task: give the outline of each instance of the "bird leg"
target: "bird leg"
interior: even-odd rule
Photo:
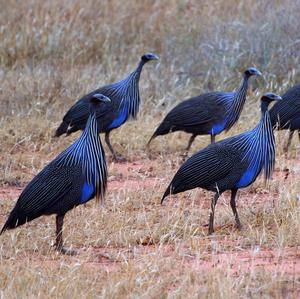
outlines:
[[[109,136],[110,132],[106,132],[105,135],[105,141],[107,145],[113,156],[113,160],[115,161],[122,162],[120,161],[125,161],[125,158],[121,157],[122,156],[117,155],[112,146],[110,142],[110,140]]]
[[[216,192],[216,193],[213,199],[212,198],[211,207],[211,211],[209,219],[209,226],[208,233],[209,235],[213,233],[214,233],[214,219],[215,207],[218,199],[220,195],[219,192]]]
[[[189,140],[188,145],[186,148],[187,153],[190,149],[192,144],[196,137],[196,135],[192,135]]]
[[[211,144],[215,143],[215,135],[212,134],[211,137]]]
[[[284,148],[284,152],[287,154],[289,148],[291,144],[292,139],[294,131],[292,130],[290,130],[289,133],[288,141],[286,146]]]
[[[240,222],[238,214],[236,207],[236,202],[235,200],[237,192],[237,189],[233,189],[232,191],[231,189],[231,198],[230,203],[233,213],[235,217],[236,225],[239,230],[243,229],[242,228],[241,222]]]
[[[75,255],[78,253],[74,250],[68,249],[63,246],[62,230],[63,226],[64,219],[64,215],[57,215],[56,218],[56,241],[55,246],[56,250],[64,254],[71,255]]]

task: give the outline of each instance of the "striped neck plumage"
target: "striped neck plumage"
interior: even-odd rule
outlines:
[[[99,130],[95,112],[90,114],[90,115],[86,126],[79,139],[58,156],[58,162],[63,166],[74,166],[79,165],[82,167],[82,171],[85,177],[86,181],[89,185],[93,185],[95,189],[96,199],[99,200],[104,201],[104,197],[106,188],[107,178],[107,168],[105,158],[104,150],[103,150],[99,134]]]
[[[240,86],[234,93],[233,100],[229,104],[227,109],[227,113],[226,120],[227,121],[226,130],[229,130],[236,122],[239,119],[240,115],[245,103],[247,90],[248,88],[248,82],[249,76],[245,75]]]
[[[126,114],[136,119],[137,114],[139,110],[140,101],[139,86],[139,81],[142,69],[145,63],[144,61],[140,61],[138,67],[126,78],[115,85],[115,95],[117,95],[120,100],[120,104],[119,109],[122,111],[120,112]]]
[[[258,175],[263,168],[264,172],[265,179],[271,178],[270,177],[274,168],[275,160],[275,142],[272,125],[270,120],[270,116],[267,109],[262,111],[261,119],[257,126],[253,129],[244,134],[241,141],[242,146],[245,150],[245,154],[244,158],[248,161],[250,170],[257,175]]]
[[[145,64],[145,62],[141,60],[138,65],[138,66],[132,74],[134,74],[135,80],[139,81],[140,77],[143,67]]]
[[[275,145],[275,141],[272,124],[271,122],[270,115],[268,110],[268,106],[267,106],[262,109],[262,114],[260,123],[261,131],[260,137],[262,138],[262,159],[265,179],[269,179],[271,175],[274,168],[275,162],[275,152],[276,148]]]
[[[96,112],[90,112],[90,115],[87,121],[85,129],[84,129],[80,138],[90,138],[95,135],[98,135],[100,132],[100,128],[99,128],[96,116]]]

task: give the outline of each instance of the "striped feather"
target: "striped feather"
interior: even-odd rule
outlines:
[[[145,62],[146,61],[141,60],[137,68],[123,80],[102,87],[84,96],[73,105],[64,116],[63,121],[56,131],[56,136],[60,136],[64,133],[70,134],[78,130],[82,130],[85,128],[89,114],[89,101],[93,95],[99,93],[111,98],[111,103],[106,104],[102,104],[100,109],[97,109],[97,119],[99,120],[100,132],[106,132],[118,127],[127,121],[128,118],[136,118],[138,113],[140,104],[139,83],[140,75]]]
[[[139,110],[140,101],[139,88],[139,81],[141,72],[144,65],[144,63],[142,60],[135,71],[131,73],[128,77],[120,81],[104,87],[100,89],[102,93],[106,95],[112,99],[118,101],[120,106],[118,108],[121,114],[123,109],[129,109],[125,112],[128,114],[128,117],[136,118]]]
[[[246,100],[246,95],[248,87],[248,82],[249,78],[248,76],[244,76],[244,78],[240,86],[237,90],[236,92],[227,93],[223,93],[221,97],[217,100],[220,101],[225,106],[225,110],[226,110],[224,119],[225,121],[225,130],[227,131],[238,121]]]
[[[101,144],[97,122],[95,112],[89,118],[85,129],[79,139],[57,157],[55,161],[59,167],[69,166],[81,166],[83,174],[84,174],[87,182],[94,185],[96,190],[96,198],[98,201],[100,197],[103,202],[106,189],[107,181],[107,168],[105,158],[105,154]]]
[[[21,194],[15,206],[2,229],[0,235],[7,229],[11,229],[34,219],[42,215],[47,215],[52,214],[63,215],[78,204],[83,203],[90,199],[95,194],[97,200],[104,200],[107,181],[107,171],[104,152],[101,144],[95,112],[89,118],[85,129],[79,139],[64,151],[55,159],[44,168],[26,187]],[[85,185],[89,187],[88,194],[83,194]]]
[[[253,177],[250,183],[251,183],[263,169],[264,173],[265,179],[269,179],[274,168],[275,160],[275,143],[273,131],[270,119],[269,113],[267,110],[263,115],[261,120],[257,126],[253,129],[249,131],[229,139],[228,141],[223,143],[228,143],[243,152],[243,160],[246,160],[248,165],[247,170],[253,172]]]
[[[251,184],[263,170],[265,179],[270,178],[275,162],[275,143],[272,125],[270,120],[269,111],[263,111],[261,119],[257,126],[253,129],[233,137],[228,138],[210,145],[204,149],[195,154],[184,163],[175,175],[163,196],[162,201],[170,194],[174,194],[199,187],[209,190],[222,193],[224,190],[242,188]]]
[[[283,94],[282,98],[283,100],[276,103],[274,105],[270,110],[270,116],[273,127],[279,126],[278,129],[289,129],[293,122],[293,121],[297,120],[300,116],[300,84],[299,84],[292,87]],[[298,128],[294,127],[293,130]],[[300,125],[299,128],[300,130]]]
[[[219,134],[224,130],[228,131],[238,120],[245,103],[249,77],[248,75],[245,75],[239,88],[234,92],[211,92],[203,94],[199,96],[188,99],[175,106],[166,116],[154,133],[148,143],[156,137],[156,136],[168,134],[170,132],[181,130],[194,135],[199,135],[208,134],[215,135]]]

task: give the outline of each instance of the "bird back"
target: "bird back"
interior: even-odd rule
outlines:
[[[275,103],[273,107],[270,110],[270,117],[273,128],[274,127],[278,126],[279,129],[287,129],[291,126],[294,119],[300,117],[300,84],[298,84],[289,89],[282,97],[282,100]]]
[[[253,129],[238,135],[231,137],[210,145],[204,149],[195,154],[184,163],[175,175],[164,195],[162,200],[168,195],[174,193],[174,194],[199,187],[209,190],[222,193],[224,190],[243,188],[251,184],[264,169],[265,178],[269,178],[274,167],[275,157],[275,142],[268,112],[264,114],[258,125]]]

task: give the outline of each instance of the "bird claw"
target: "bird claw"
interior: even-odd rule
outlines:
[[[113,161],[118,162],[126,162],[126,158],[120,155],[115,154],[112,159]]]
[[[243,225],[240,223],[238,224],[236,224],[236,228],[240,231],[244,230],[243,229]]]
[[[64,254],[68,255],[73,256],[77,255],[78,253],[76,250],[67,248],[63,246],[60,246],[56,247],[56,250],[61,253]]]
[[[214,228],[209,226],[208,233],[208,235],[212,235],[214,232]]]

